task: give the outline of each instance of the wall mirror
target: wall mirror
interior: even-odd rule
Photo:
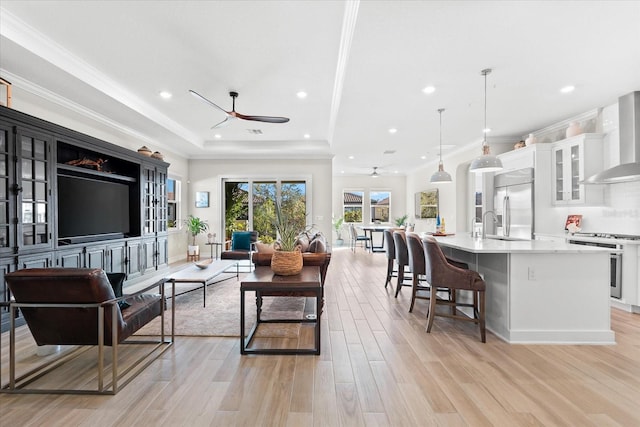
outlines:
[[[423,219],[428,218],[436,218],[438,211],[438,189],[432,189],[434,190],[423,191],[416,193],[415,198],[415,217]]]

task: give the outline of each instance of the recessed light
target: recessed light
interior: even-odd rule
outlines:
[[[491,132],[491,128],[485,128],[484,130],[483,128],[483,133],[487,133]]]
[[[349,158],[347,159],[353,160],[355,157],[353,155],[351,155],[347,157]]]
[[[309,139],[310,138],[310,134],[306,133],[308,134],[304,134],[303,136],[305,139]]]
[[[427,158],[427,156],[426,155],[422,155],[421,158],[422,160],[423,158],[423,160]]]
[[[569,93],[574,91],[575,90],[575,86],[571,85],[569,85],[560,89],[560,92],[563,93]]]
[[[172,97],[172,93],[167,91],[162,91],[158,94],[164,99],[170,99]]]
[[[296,96],[301,99],[303,99],[307,97],[307,93],[303,91],[298,91],[300,92],[297,92]]]
[[[435,88],[434,86],[426,86],[422,91],[426,94],[430,94],[434,93],[436,89]]]
[[[341,170],[341,174],[344,174],[346,172],[343,170]]]
[[[400,172],[398,170],[394,170],[394,174],[398,174]]]
[[[221,135],[220,134],[216,134],[213,136],[217,139],[220,139],[221,137]]]
[[[388,131],[389,133],[394,134],[398,131],[397,130],[396,128],[390,128]]]

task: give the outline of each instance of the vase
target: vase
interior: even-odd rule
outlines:
[[[529,146],[534,144],[537,143],[537,138],[533,135],[535,134],[529,134],[525,141],[526,146]]]
[[[301,272],[303,265],[303,258],[300,250],[293,251],[275,251],[272,256],[271,261],[271,269],[275,274],[285,276],[295,275]]]
[[[571,121],[565,133],[566,138],[569,138],[580,134],[583,133],[582,129],[577,121],[573,121],[572,123]]]

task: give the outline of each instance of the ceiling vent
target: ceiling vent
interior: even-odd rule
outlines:
[[[258,129],[247,129],[247,131],[251,134],[259,135],[263,134],[262,130]]]
[[[386,150],[382,153],[385,155],[389,155],[397,153],[396,152],[396,150]]]

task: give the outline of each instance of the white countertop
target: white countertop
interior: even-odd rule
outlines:
[[[443,237],[435,237],[440,245],[473,253],[571,253],[622,252],[611,249],[589,246],[569,244],[564,242],[541,240],[517,241],[507,241],[490,239],[472,238],[470,235],[466,234]]]

